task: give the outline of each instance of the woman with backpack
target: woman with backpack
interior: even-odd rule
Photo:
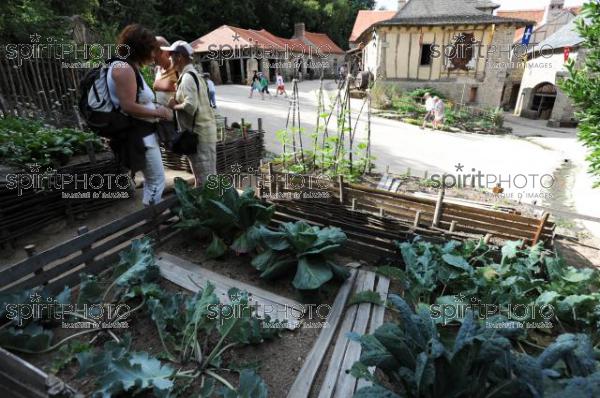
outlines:
[[[179,74],[176,95],[169,103],[169,107],[176,111],[176,116],[180,131],[189,135],[190,132],[196,136],[197,149],[187,156],[195,178],[196,187],[202,186],[208,179],[208,175],[216,175],[216,152],[217,132],[215,116],[209,100],[209,91],[205,81],[192,64],[193,50],[189,43],[180,40],[167,47],[161,47],[161,50],[169,52],[173,65]]]
[[[108,91],[113,105],[132,118],[130,127],[111,140],[111,146],[120,158],[122,163],[134,173],[141,170],[144,176],[143,197],[142,201],[145,206],[160,202],[165,185],[165,174],[158,141],[156,137],[158,120],[173,120],[172,111],[166,107],[154,104],[154,92],[144,80],[140,72],[141,67],[152,63],[156,52],[159,48],[154,35],[147,29],[138,24],[132,24],[125,27],[119,35],[118,40],[119,60],[111,62],[107,74],[107,81]]]

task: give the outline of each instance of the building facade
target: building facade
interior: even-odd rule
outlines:
[[[525,48],[522,44],[524,42],[528,43],[526,48],[532,48],[539,47],[540,43],[552,35],[575,18],[580,13],[580,7],[576,7],[564,8],[565,0],[548,0],[546,7],[541,9],[498,11],[497,15],[502,17],[527,19],[533,21],[531,33],[527,33],[527,38],[524,27],[516,30],[514,40],[515,46],[519,49],[513,57],[513,68],[509,69],[509,74],[505,86],[503,100],[503,108],[506,110],[514,110],[516,107],[521,86],[521,82],[524,76],[525,64],[523,57],[528,51],[523,51],[518,47]]]
[[[583,40],[576,31],[576,18],[538,44],[539,51],[532,51],[528,53],[528,58],[523,73],[515,109],[515,115],[528,118],[548,120],[548,125],[558,127],[572,127],[577,125],[574,106],[570,99],[558,86],[558,82],[568,75],[565,66],[567,60],[571,59],[578,65],[582,64],[585,59],[585,51],[580,47]]]
[[[396,83],[404,90],[427,86],[438,90],[456,102],[486,107],[496,107],[501,106],[504,86],[510,66],[510,50],[516,29],[531,23],[522,19],[498,17],[492,14],[498,5],[486,0],[410,0],[399,2],[399,9],[393,18],[375,23],[361,33],[355,43],[360,50],[363,70],[373,73],[376,80]]]
[[[307,32],[304,23],[296,23],[294,35],[289,39],[279,37],[265,30],[244,29],[228,25],[224,25],[199,38],[191,43],[195,53],[195,62],[199,69],[210,73],[212,79],[218,84],[234,83],[247,84],[251,80],[254,71],[261,72],[266,75],[269,80],[274,81],[276,74],[280,73],[287,79],[295,77],[306,79],[325,77],[332,77],[344,58],[345,52],[334,43],[326,34]]]

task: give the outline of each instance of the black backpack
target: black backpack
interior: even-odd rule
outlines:
[[[124,61],[117,58],[111,58],[105,62],[105,64],[88,71],[80,81],[80,91],[79,110],[88,127],[100,136],[108,138],[114,138],[122,131],[132,126],[132,118],[122,112],[119,107],[115,106],[110,97],[107,78],[110,64],[115,61]],[[136,98],[137,103],[139,94],[143,86],[143,81],[141,75],[135,66],[130,64],[135,71],[137,87]]]

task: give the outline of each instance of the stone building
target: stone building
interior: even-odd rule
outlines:
[[[539,51],[530,51],[523,74],[515,110],[515,114],[527,118],[548,120],[548,126],[575,126],[577,122],[574,113],[574,107],[572,102],[565,93],[557,87],[558,81],[567,75],[565,64],[568,57],[573,60],[580,65],[585,59],[585,51],[580,47],[583,40],[576,30],[576,19],[573,19],[566,25],[539,43]]]
[[[304,23],[296,23],[294,35],[289,39],[279,37],[265,30],[244,29],[228,25],[224,25],[195,40],[191,44],[194,50],[196,64],[201,70],[210,72],[212,80],[217,84],[228,83],[236,83],[247,84],[255,71],[263,72],[272,82],[277,72],[281,72],[286,79],[297,77],[307,79],[333,76],[338,66],[344,60],[345,52],[340,48],[325,34],[306,31]]]
[[[435,88],[456,102],[496,108],[501,105],[502,93],[510,62],[510,51],[516,29],[528,25],[529,21],[516,18],[505,18],[492,15],[498,5],[486,0],[410,0],[399,2],[399,10],[392,18],[375,23],[363,31],[355,41],[356,45],[360,49],[363,69],[374,74],[376,80],[397,83],[401,89],[408,90],[425,86]]]
[[[497,15],[502,17],[527,19],[533,21],[531,34],[525,40],[529,42],[526,50],[522,43],[525,32],[524,28],[517,29],[514,39],[515,47],[515,53],[512,58],[513,66],[509,71],[503,97],[503,107],[507,110],[514,110],[517,102],[523,76],[525,65],[521,58],[526,54],[528,49],[532,49],[539,48],[540,43],[574,19],[580,12],[580,7],[564,8],[565,0],[547,0],[548,3],[545,8],[541,9],[498,11]]]

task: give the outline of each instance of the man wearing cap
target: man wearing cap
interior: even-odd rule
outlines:
[[[180,75],[177,84],[177,90],[174,98],[169,103],[169,107],[175,110],[180,131],[188,130],[198,135],[198,148],[197,153],[188,156],[193,173],[198,187],[207,181],[208,175],[216,174],[216,123],[214,114],[209,101],[207,85],[204,80],[198,73],[192,64],[193,49],[187,42],[179,40],[168,47],[161,47],[161,50],[168,51],[174,67]]]

